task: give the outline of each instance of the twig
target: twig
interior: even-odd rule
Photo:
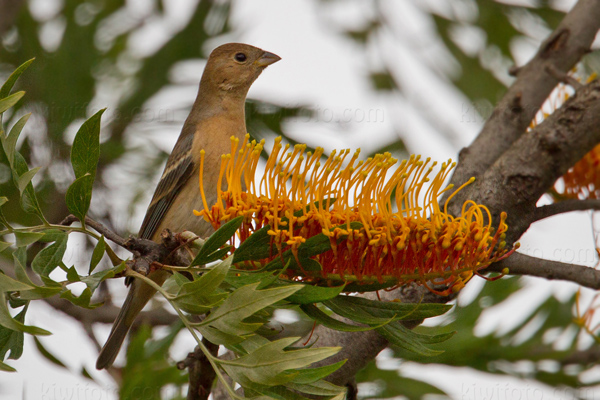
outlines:
[[[531,213],[531,223],[553,216],[560,214],[577,211],[600,210],[600,200],[596,199],[588,199],[584,200],[566,200],[536,208],[534,212]]]
[[[513,275],[522,275],[539,277],[551,280],[561,280],[573,282],[585,287],[597,290],[600,289],[600,271],[586,266],[542,259],[525,255],[520,253],[516,253],[506,259],[492,265],[485,270],[485,272],[501,272],[508,267],[508,274]]]
[[[85,217],[85,224],[91,227],[108,239],[120,246],[125,247],[126,240],[106,227],[102,223],[95,221],[88,217]],[[79,219],[73,215],[68,215],[64,220],[60,222],[60,226],[61,225],[69,226],[75,222],[79,222]]]
[[[572,86],[576,91],[583,86],[581,83],[567,73],[560,71],[553,65],[550,65],[545,68],[546,72],[555,78],[559,81],[565,84]]]

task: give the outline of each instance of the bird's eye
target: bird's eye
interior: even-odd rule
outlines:
[[[234,57],[236,61],[241,62],[242,62],[246,61],[247,57],[244,53],[237,53]]]

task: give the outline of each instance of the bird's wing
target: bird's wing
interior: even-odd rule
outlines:
[[[181,188],[193,174],[195,168],[195,164],[191,152],[191,146],[189,146],[190,150],[179,158],[173,161],[169,160],[149,206],[145,217],[139,232],[139,238],[151,239],[159,225],[177,196]]]

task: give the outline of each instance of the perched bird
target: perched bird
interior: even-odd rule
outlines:
[[[156,189],[139,232],[139,237],[159,242],[161,232],[167,228],[174,232],[189,230],[202,237],[212,233],[212,227],[201,219],[193,216],[192,210],[203,208],[198,182],[201,149],[205,150],[203,183],[208,202],[216,200],[216,189],[222,155],[230,152],[230,137],[234,136],[242,140],[246,133],[245,114],[245,99],[250,86],[267,66],[280,60],[279,56],[246,44],[230,43],[216,48],[210,55],[201,79],[198,95],[186,120]],[[96,364],[98,370],[112,365],[127,334],[137,315],[156,292],[153,288],[139,280],[134,280],[121,310],[113,326],[108,339],[101,351]],[[158,270],[150,273],[149,278],[162,285],[169,275],[165,270]]]

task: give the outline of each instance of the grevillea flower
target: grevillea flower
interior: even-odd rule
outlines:
[[[577,163],[564,174],[555,186],[552,194],[556,200],[565,199],[595,199],[600,198],[600,144],[589,152]],[[566,102],[570,95],[566,85],[560,83],[547,100],[532,122],[531,128],[533,128]],[[584,81],[588,83],[597,78],[595,73],[586,78],[582,78],[576,71],[572,71],[572,76],[579,81]]]
[[[359,151],[352,153],[348,150],[333,153],[322,163],[323,149],[319,148],[313,153],[306,151],[306,145],[282,146],[280,137],[276,141],[261,179],[255,176],[264,142],[249,141],[248,136],[243,144],[233,137],[231,154],[222,156],[217,204],[207,204],[203,189],[201,172],[200,180],[204,209],[196,212],[216,228],[238,216],[244,217],[238,233],[241,249],[251,234],[267,226],[269,250],[258,260],[240,262],[238,267],[253,268],[277,261],[287,254],[297,267],[281,273],[288,279],[306,282],[333,284],[341,282],[364,288],[373,285],[393,287],[415,281],[423,283],[433,290],[432,285],[447,285],[448,291],[460,289],[473,274],[508,255],[504,239],[507,228],[504,212],[496,230],[492,227],[490,214],[487,208],[472,201],[465,202],[460,216],[450,216],[438,202],[439,196],[452,188],[442,186],[455,164],[449,161],[441,165],[437,173],[433,174],[436,164],[414,155],[398,164],[390,153],[378,154],[366,160],[359,160]],[[326,244],[321,254],[313,254],[305,248],[317,242]]]

